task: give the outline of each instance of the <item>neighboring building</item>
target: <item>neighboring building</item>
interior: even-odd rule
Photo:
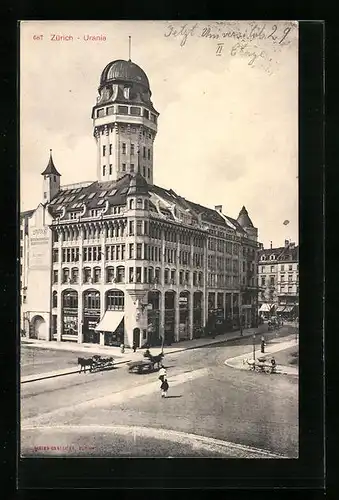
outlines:
[[[256,325],[258,308],[256,267],[259,235],[244,206],[236,220],[222,214],[222,205],[210,209],[182,198],[172,190],[153,185],[153,145],[157,130],[158,113],[153,106],[148,79],[142,69],[130,61],[119,61],[109,63],[101,74],[98,100],[92,112],[95,139],[97,144],[97,181],[60,186],[60,174],[54,165],[52,153],[43,174],[43,202],[32,212],[28,221],[27,247],[24,273],[26,277],[26,300],[22,307],[22,314],[26,316],[30,336],[40,339],[118,345],[123,342],[127,345],[158,345],[201,336],[203,327],[215,329],[220,324],[222,329],[238,326],[241,317],[244,326]]]
[[[299,247],[286,239],[284,247],[275,248],[265,249],[260,249],[258,257],[259,312],[259,314],[265,317],[271,316],[277,314],[286,318],[297,317],[299,304],[299,272],[298,268],[299,254]]]

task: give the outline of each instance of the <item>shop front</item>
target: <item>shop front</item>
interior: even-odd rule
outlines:
[[[165,294],[165,306],[164,329],[164,345],[171,345],[175,340],[175,297],[176,295],[174,291],[167,291]]]
[[[204,335],[203,334],[203,330],[202,325],[203,317],[202,313],[203,309],[203,296],[202,292],[198,291],[200,292],[194,292],[193,297],[193,338],[199,338]]]
[[[61,341],[72,341],[77,342],[78,336],[78,293],[73,290],[65,290],[62,294],[62,330]]]
[[[96,331],[96,327],[100,320],[100,293],[96,291],[84,291],[83,302],[84,306],[83,313],[83,343],[89,343],[100,344],[100,333]]]
[[[147,325],[147,336],[146,345],[150,347],[157,346],[161,346],[162,342],[160,335],[160,291],[152,291],[148,293]]]
[[[190,338],[189,331],[189,309],[190,305],[189,300],[189,292],[185,291],[180,293],[179,300],[179,340],[187,340]]]

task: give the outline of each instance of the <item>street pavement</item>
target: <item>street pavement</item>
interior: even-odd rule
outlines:
[[[253,339],[244,337],[239,340],[230,340],[225,343],[217,341],[213,345],[165,354],[164,362],[167,368],[170,387],[167,399],[161,398],[157,373],[143,374],[129,374],[124,364],[106,372],[75,374],[32,382],[21,385],[21,397],[22,455],[35,456],[40,453],[51,455],[87,454],[91,456],[120,456],[124,453],[135,456],[155,456],[156,444],[159,440],[159,454],[167,456],[229,456],[298,457],[298,383],[295,377],[260,374],[225,366],[225,359],[251,353]],[[273,342],[291,333],[289,326],[265,337]],[[60,443],[75,446],[75,450],[40,450],[41,446],[48,448],[57,447]],[[214,451],[203,438],[209,438],[225,442],[225,447],[216,443]],[[160,430],[168,432],[165,436],[159,435]],[[153,430],[150,436],[144,428]],[[184,433],[186,441],[179,437]],[[136,435],[132,429],[139,429]],[[145,447],[145,439],[150,443]],[[89,434],[97,437],[88,438]]]

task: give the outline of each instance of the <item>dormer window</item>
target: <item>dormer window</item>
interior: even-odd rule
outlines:
[[[261,257],[262,262],[263,261],[267,260],[266,259],[264,255],[262,256]]]
[[[273,253],[270,257],[271,260],[275,260],[275,256]]]

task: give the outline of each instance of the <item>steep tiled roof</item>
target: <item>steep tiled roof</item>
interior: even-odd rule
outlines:
[[[243,206],[241,210],[237,219],[238,223],[243,227],[248,227],[246,228],[252,227],[250,228],[254,227],[252,222],[245,207]]]
[[[290,246],[285,246],[287,247],[281,247],[266,249],[261,249],[258,254],[259,260],[263,254],[264,255],[269,258],[272,255],[274,255],[276,260],[283,261],[298,261],[299,259],[299,247],[295,246],[291,248]]]
[[[20,219],[29,218],[33,214],[35,210],[34,209],[32,210],[25,211],[20,213]]]
[[[52,150],[50,150],[50,156],[48,164],[45,170],[43,171],[41,175],[46,175],[50,174],[59,176],[60,178],[61,174],[56,170],[56,168],[53,161],[52,154]]]
[[[172,208],[174,205],[183,212],[186,212],[196,219],[201,218],[202,222],[206,222],[224,227],[228,227],[227,223],[223,215],[215,210],[190,201],[180,196],[171,189],[167,189],[156,185],[149,185],[143,177],[139,174],[133,175],[127,174],[117,181],[94,182],[87,186],[76,189],[62,190],[52,199],[49,205],[49,210],[52,215],[63,206],[68,211],[81,210],[85,202],[87,209],[103,208],[103,200],[108,200],[110,205],[117,206],[126,204],[126,198],[128,194],[137,193],[150,194],[150,208],[154,216],[165,217],[170,220],[176,220],[173,213]],[[237,220],[230,217],[226,216],[229,221],[234,225],[237,231],[245,235],[246,233]],[[158,207],[156,206],[159,201]]]

